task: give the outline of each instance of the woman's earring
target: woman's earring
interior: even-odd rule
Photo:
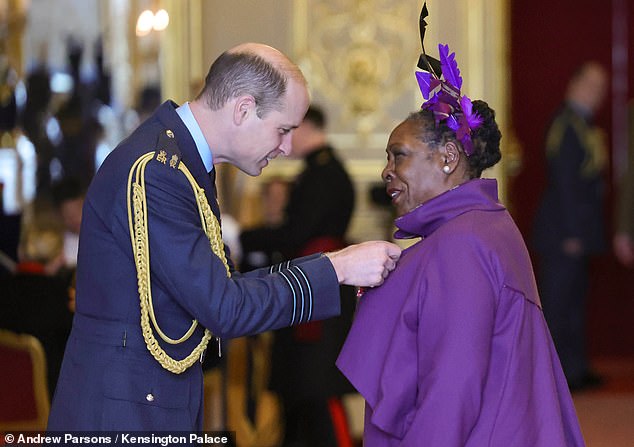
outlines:
[[[448,165],[444,165],[442,169],[442,170],[445,174],[449,174],[451,171],[451,167]]]

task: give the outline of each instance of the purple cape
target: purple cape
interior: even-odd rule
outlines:
[[[404,251],[398,265],[382,286],[368,291],[361,299],[353,326],[336,364],[366,400],[364,446],[521,447],[584,446],[583,440],[571,397],[548,329],[543,316],[529,256],[522,238],[511,217],[497,199],[496,180],[475,179],[432,199],[396,220],[398,238],[422,237],[420,241]]]

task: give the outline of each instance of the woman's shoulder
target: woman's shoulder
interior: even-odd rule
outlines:
[[[436,236],[441,240],[443,245],[448,246],[473,246],[482,244],[486,245],[490,244],[494,241],[502,234],[508,233],[514,225],[506,212],[494,212],[486,210],[471,210],[460,215],[445,224],[436,232]]]

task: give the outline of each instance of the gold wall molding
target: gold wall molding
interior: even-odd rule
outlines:
[[[3,0],[0,3],[0,38],[1,42],[0,55],[7,58],[4,62],[15,71],[18,77],[22,77],[23,73],[24,63],[23,48],[22,41],[24,37],[27,9],[27,0]]]
[[[162,37],[160,57],[161,61],[161,84],[164,97],[169,98],[180,104],[190,99],[197,94],[203,82],[207,67],[204,67],[202,47],[203,43],[202,29],[203,27],[202,0],[161,0],[161,5],[170,13],[170,23]]]
[[[134,106],[134,83],[136,70],[132,70],[136,47],[131,39],[130,24],[136,18],[131,18],[134,11],[131,7],[130,3],[124,0],[109,0],[102,12],[104,16],[101,20],[105,23],[104,30],[105,58],[111,72],[111,82],[112,100],[117,113]]]
[[[368,139],[377,134],[381,140],[386,137],[386,131],[395,124],[395,116],[400,117],[414,106],[411,96],[411,85],[418,54],[417,23],[417,11],[419,7],[415,2],[384,0],[343,0],[317,1],[299,0],[294,3],[293,25],[293,56],[306,75],[314,102],[320,103],[327,111],[331,122],[330,131],[334,134],[341,134],[341,140],[351,143],[351,148],[366,146]]]

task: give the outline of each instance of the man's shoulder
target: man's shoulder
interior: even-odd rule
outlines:
[[[550,122],[550,130],[561,128],[572,128],[572,130],[578,130],[587,127],[588,125],[587,119],[577,110],[572,106],[564,103],[553,116]]]
[[[90,186],[87,197],[88,201],[94,204],[101,203],[98,208],[105,206],[108,210],[114,204],[119,202],[118,198],[123,197],[120,192],[126,189],[130,174],[134,171],[141,169],[149,175],[154,171],[161,174],[168,174],[177,169],[181,160],[181,152],[171,130],[162,122],[153,116],[146,120],[116,147],[106,159],[97,172]],[[145,164],[141,162],[145,159]]]
[[[174,132],[170,129],[166,129],[161,126],[157,129],[156,141],[154,149],[154,154],[152,158],[158,162],[166,168],[172,169],[176,169],[178,168],[182,158],[182,154],[175,137]]]
[[[556,113],[551,122],[546,135],[546,149],[548,154],[553,155],[558,154],[562,145],[573,143],[578,140],[580,135],[584,133],[588,126],[584,118],[571,107],[565,105]]]
[[[166,124],[162,122],[153,115],[145,121],[128,136],[122,140],[106,159],[99,171],[118,170],[125,168],[127,170],[141,157],[149,153],[153,153],[153,158],[162,162],[164,159],[166,166],[170,167],[170,160],[177,168],[177,162],[181,157],[181,153],[173,133]],[[113,176],[111,172],[105,175],[110,178]]]
[[[310,155],[305,172],[317,172],[321,173],[328,172],[344,172],[347,176],[347,172],[345,166],[334,148],[330,146],[322,146]]]

